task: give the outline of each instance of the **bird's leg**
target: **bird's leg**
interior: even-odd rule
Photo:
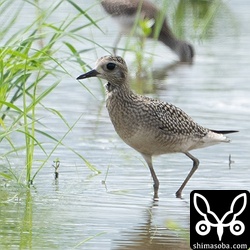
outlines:
[[[199,164],[199,160],[189,153],[187,152],[185,153],[193,162],[193,166],[191,170],[184,181],[179,189],[177,190],[176,195],[177,198],[181,198],[182,191],[186,185],[189,180],[197,169]]]
[[[113,52],[114,56],[116,55],[117,47],[120,40],[122,36],[122,35],[123,34],[119,33],[114,42],[113,48]]]
[[[153,178],[154,183],[153,188],[154,186],[154,199],[158,199],[158,196],[159,182],[155,172],[153,168],[152,159],[153,158],[149,155],[142,154],[142,155],[147,163],[148,166],[150,170],[152,178]]]

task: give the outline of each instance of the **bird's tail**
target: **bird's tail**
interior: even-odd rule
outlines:
[[[222,134],[227,134],[239,132],[240,131],[234,130],[209,130],[215,133]]]
[[[233,130],[209,130],[209,132],[203,137],[201,141],[203,143],[199,144],[199,148],[202,147],[206,147],[217,144],[222,142],[229,143],[230,141],[230,139],[224,135],[226,134],[238,132],[239,131]],[[191,149],[195,149],[195,146],[194,148]]]
[[[226,134],[239,132],[235,130],[211,130],[209,131],[213,133],[208,135],[210,135],[210,138],[212,138],[212,140],[216,142],[217,140],[217,144],[219,142],[230,142],[230,139],[229,138],[224,135]]]

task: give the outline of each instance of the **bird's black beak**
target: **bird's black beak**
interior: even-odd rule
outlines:
[[[90,71],[84,74],[83,74],[76,78],[78,80],[88,78],[97,76],[99,73],[100,72],[98,72],[94,69]]]

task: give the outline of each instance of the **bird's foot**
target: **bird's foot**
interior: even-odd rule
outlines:
[[[176,193],[176,198],[180,198],[181,200],[182,196],[182,190],[178,190]]]

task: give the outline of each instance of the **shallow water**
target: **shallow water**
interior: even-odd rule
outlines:
[[[215,20],[220,24],[214,35],[208,40],[194,42],[196,57],[193,65],[178,65],[170,67],[177,59],[170,51],[161,45],[156,46],[153,67],[155,79],[154,92],[149,95],[174,104],[184,110],[199,123],[212,129],[233,129],[241,132],[230,135],[233,143],[218,145],[210,148],[193,151],[192,154],[200,160],[200,167],[183,191],[183,199],[176,199],[174,194],[191,168],[192,163],[186,156],[179,154],[161,156],[154,159],[155,170],[160,181],[159,201],[153,202],[152,182],[149,171],[140,155],[121,141],[115,133],[106,111],[102,86],[97,79],[86,80],[84,84],[91,90],[93,96],[74,79],[83,71],[78,67],[68,66],[73,78],[67,76],[55,90],[54,94],[47,97],[45,105],[60,111],[72,124],[81,116],[80,120],[65,139],[64,143],[80,153],[102,173],[98,174],[92,173],[81,160],[63,146],[59,148],[37,176],[33,187],[26,191],[0,178],[0,249],[133,249],[189,249],[189,194],[194,189],[249,189],[250,171],[250,136],[249,132],[250,116],[250,64],[249,57],[250,31],[249,0],[226,2],[231,15],[221,15]],[[116,25],[109,30],[109,19],[104,19],[99,24],[109,34],[105,36],[94,28],[82,31],[107,47],[112,45],[117,29]],[[68,130],[54,116],[46,117],[41,113],[42,120],[47,126],[46,130],[60,138]],[[108,53],[97,47],[96,51],[83,54],[84,60],[92,66],[97,58]],[[57,156],[60,160],[59,181],[54,181],[52,162]],[[9,159],[15,172],[23,168],[19,162],[23,155]],[[127,53],[125,57],[129,67],[133,73],[133,54]],[[101,9],[96,7],[89,12],[95,15],[104,15]],[[90,45],[84,41],[74,45],[80,50]],[[91,5],[91,1],[86,1],[81,5],[85,8]],[[1,155],[6,151],[4,143],[0,150]],[[38,159],[43,159],[39,151],[35,153]],[[146,47],[155,46],[154,42],[149,42]],[[68,6],[65,6],[62,16],[68,11]],[[233,26],[229,23],[231,19],[236,20]],[[233,162],[229,165],[229,154]],[[51,83],[45,82],[45,87]],[[47,148],[53,147],[48,143]]]

